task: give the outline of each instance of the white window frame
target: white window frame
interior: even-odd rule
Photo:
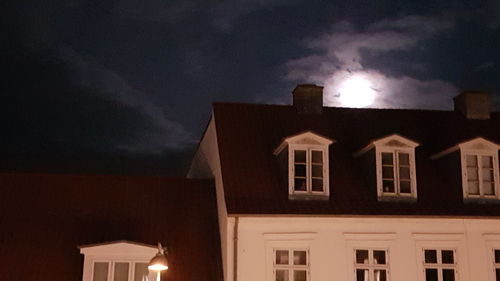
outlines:
[[[273,249],[273,258],[274,256],[273,265],[273,276],[274,276],[273,280],[276,281],[276,270],[287,270],[289,275],[289,281],[295,281],[293,272],[296,270],[306,271],[306,281],[310,281],[309,272],[309,266],[310,262],[309,253],[309,248],[286,248],[281,247]],[[293,251],[304,251],[306,254],[306,265],[293,265]],[[289,264],[285,265],[276,263],[276,251],[288,251],[289,258]]]
[[[377,195],[379,200],[389,199],[406,199],[417,200],[416,162],[415,157],[415,149],[420,144],[416,142],[396,134],[394,134],[374,141],[370,143],[358,152],[354,154],[355,157],[359,156],[369,151],[375,150],[376,175]],[[382,153],[392,153],[393,155],[394,192],[385,192],[383,189],[383,182]],[[410,193],[400,193],[399,172],[399,168],[398,153],[407,153],[409,156],[410,182]]]
[[[446,269],[452,269],[454,273],[454,277],[455,281],[458,281],[458,272],[457,255],[457,251],[455,248],[441,247],[425,247],[422,249],[422,257],[424,257],[422,261],[423,267],[424,280],[426,281],[426,269],[436,269],[438,276],[438,281],[443,281],[443,271]],[[437,263],[425,263],[425,251],[427,250],[432,250],[436,251],[437,259]],[[453,251],[453,260],[454,260],[453,264],[446,264],[442,263],[442,251]]]
[[[462,276],[468,276],[468,263],[467,248],[465,234],[460,232],[461,233],[412,233],[412,235],[415,240],[415,249],[417,257],[417,263],[419,272],[418,277],[418,281],[426,281],[425,277],[424,250],[425,249],[454,250],[455,281],[459,281],[462,280]]]
[[[390,273],[389,266],[390,262],[389,257],[389,251],[387,248],[361,247],[357,247],[353,249],[354,253],[353,252],[354,260],[353,258],[354,270],[354,281],[358,279],[356,279],[357,269],[368,269],[368,281],[379,281],[374,279],[374,270],[386,270],[386,280],[389,281],[390,279]],[[357,255],[356,251],[363,250],[368,251],[368,264],[357,264]],[[373,251],[385,251],[385,264],[378,264],[374,263],[373,258]]]
[[[113,242],[80,246],[80,253],[84,255],[84,261],[82,281],[93,281],[95,263],[102,262],[108,263],[108,270],[107,281],[113,281],[114,275],[114,268],[116,263],[129,263],[128,276],[128,280],[132,281],[134,276],[136,263],[143,263],[147,264],[152,257],[154,257],[157,251],[157,247],[150,245],[128,241],[115,241]],[[150,281],[155,281],[155,273],[150,270],[148,276]]]
[[[294,144],[289,146],[289,185],[290,189],[289,194],[306,195],[328,195],[329,191],[328,160],[328,148],[323,145],[314,145]],[[306,191],[299,190],[295,190],[295,151],[306,151]],[[312,151],[320,151],[322,154],[322,169],[323,191],[312,191],[312,165]]]
[[[307,250],[307,280],[309,281],[313,280],[313,275],[314,267],[313,269],[314,260],[313,249],[311,249],[311,245],[317,238],[317,233],[313,232],[300,232],[296,233],[292,232],[287,232],[283,233],[264,233],[263,237],[265,241],[266,255],[266,261],[265,259],[266,266],[265,281],[275,281],[275,251],[283,249],[284,250],[288,249],[303,250]]]
[[[473,149],[465,149],[460,149],[461,163],[462,177],[463,197],[471,199],[499,199],[499,179],[498,154],[497,150]],[[493,165],[494,195],[490,195],[484,194],[481,157],[484,156],[492,157]],[[467,157],[469,155],[476,156],[477,165],[478,173],[479,194],[469,194],[468,180]]]
[[[309,131],[300,134],[288,137],[283,140],[281,144],[277,147],[273,153],[275,155],[281,154],[284,149],[288,148],[287,155],[288,163],[288,183],[289,197],[290,199],[311,198],[328,199],[329,197],[330,186],[329,181],[330,172],[329,165],[329,146],[336,141],[334,141]],[[306,191],[295,190],[295,150],[306,150]],[[312,166],[311,159],[312,151],[322,151],[323,169],[322,173],[323,177],[323,191],[312,191]]]
[[[416,175],[415,158],[415,154],[414,149],[408,148],[382,147],[377,147],[376,150],[377,172],[377,189],[379,197],[402,197],[415,198],[417,197],[416,186]],[[383,190],[383,173],[382,154],[385,153],[391,153],[393,158],[393,170],[394,192],[387,192]],[[399,167],[400,169],[399,157],[398,157],[402,153],[409,155],[410,184],[410,193],[402,193],[400,186],[400,180]]]

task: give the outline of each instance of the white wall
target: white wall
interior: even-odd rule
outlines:
[[[238,244],[238,281],[273,280],[273,259],[272,248],[277,247],[307,247],[310,252],[310,281],[336,281],[355,280],[353,264],[354,256],[354,247],[371,247],[389,249],[389,281],[423,281],[422,254],[422,247],[442,247],[455,249],[458,269],[458,281],[494,281],[493,270],[492,248],[500,249],[500,219],[425,218],[370,218],[348,217],[239,217]]]
[[[228,244],[229,240],[231,243],[232,235],[232,230],[229,225],[225,199],[222,178],[218,145],[216,131],[215,118],[212,113],[212,117],[197,150],[187,175],[188,178],[214,178],[216,187],[217,206],[221,246],[222,260],[223,264],[224,280],[229,280],[228,278],[232,277],[232,265],[228,265],[228,260],[232,260],[232,256],[233,252],[232,247],[232,243]]]

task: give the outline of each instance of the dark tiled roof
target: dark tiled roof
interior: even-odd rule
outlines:
[[[293,214],[358,215],[411,215],[500,216],[500,204],[462,203],[462,187],[443,175],[437,167],[439,161],[429,159],[432,155],[461,142],[480,136],[500,144],[500,113],[492,113],[490,120],[468,120],[459,113],[448,111],[375,109],[324,108],[322,115],[297,114],[293,106],[215,103],[214,110],[222,169],[223,180],[228,212],[234,214]],[[280,174],[278,164],[273,152],[283,139],[309,130],[337,141],[330,148],[330,201],[289,201],[287,183]],[[373,141],[395,133],[420,143],[416,150],[418,203],[378,202],[373,179],[363,176],[364,162],[352,155]]]
[[[80,281],[82,277],[83,259],[77,246],[119,240],[127,240],[155,245],[158,241],[168,246],[171,267],[165,276],[171,281],[222,281],[222,273],[215,198],[213,185],[210,181],[167,178],[163,177],[137,177],[115,176],[26,174],[0,174],[0,274],[2,280]]]

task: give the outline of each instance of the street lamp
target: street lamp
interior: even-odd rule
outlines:
[[[160,281],[160,275],[161,271],[169,269],[168,268],[168,261],[166,257],[166,246],[164,249],[161,244],[162,243],[158,243],[158,252],[150,261],[148,265],[148,269],[150,270],[157,271],[157,281]]]

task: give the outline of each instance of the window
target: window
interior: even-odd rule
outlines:
[[[355,275],[355,281],[387,281],[389,273],[388,266],[388,259],[387,250],[381,249],[355,249],[355,259],[354,263]]]
[[[497,177],[495,161],[497,161],[496,156],[492,154],[476,153],[475,154],[465,151],[464,156],[465,167],[464,172],[464,184],[466,187],[466,196],[472,198],[476,197],[483,198],[497,198],[497,191],[496,186],[498,181]]]
[[[147,267],[149,262],[145,261],[140,262],[126,261],[113,261],[94,261],[93,266],[92,281],[97,281],[150,281],[148,280],[154,281],[155,279],[151,277],[150,273]]]
[[[116,241],[105,243],[80,246],[80,252],[85,255],[84,260],[83,281],[155,281],[155,272],[147,270],[148,261],[155,255],[157,250],[155,246],[129,241]]]
[[[323,199],[328,199],[329,193],[329,163],[328,156],[329,152],[328,147],[333,141],[311,132],[304,133],[286,138],[274,152],[277,157],[283,171],[288,177],[289,199],[312,199],[316,198]]]
[[[498,281],[500,281],[500,251],[499,249],[495,249],[493,250],[494,272],[495,280]]]
[[[425,281],[456,281],[456,268],[457,266],[455,256],[455,250],[451,249],[424,249],[423,252],[424,262],[423,260],[424,273]]]
[[[274,281],[308,281],[309,269],[308,252],[307,249],[274,249]]]
[[[374,141],[372,142],[355,154],[355,156],[359,156],[369,151],[375,151],[376,172],[377,186],[377,194],[379,200],[407,199],[414,200],[417,198],[415,154],[415,148],[420,145],[413,141],[395,134]]]
[[[410,167],[411,169],[410,160],[410,153],[403,152],[397,151],[392,152],[382,152],[381,155],[382,177],[382,193],[390,195],[411,195],[412,191],[411,184]]]
[[[295,149],[293,152],[294,166],[292,170],[294,179],[293,188],[293,193],[324,193],[325,189],[325,172],[323,159],[325,158],[323,150],[307,148],[305,149]]]

